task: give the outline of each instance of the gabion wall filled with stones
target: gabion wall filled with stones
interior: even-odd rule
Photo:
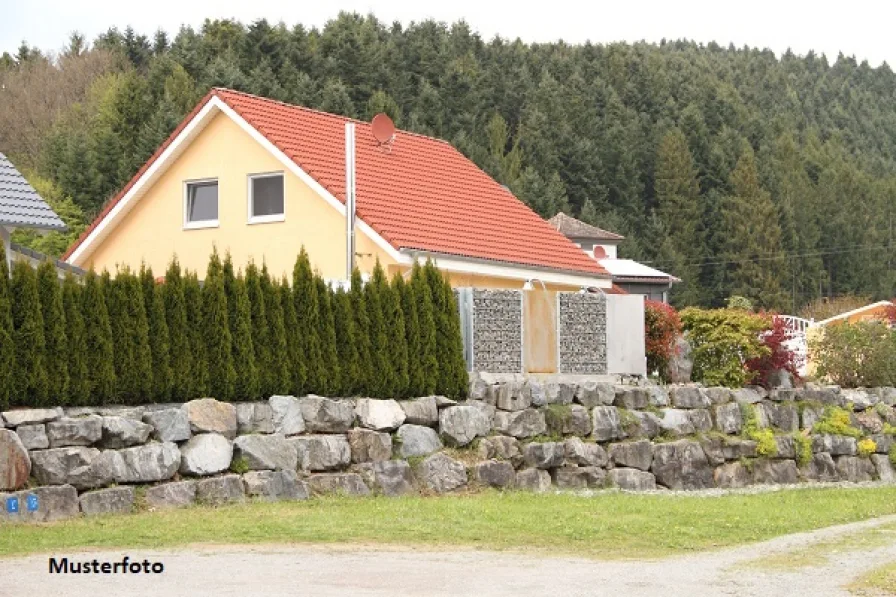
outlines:
[[[688,386],[617,385],[589,380],[490,380],[479,376],[471,383],[470,400],[460,403],[434,395],[407,401],[276,396],[261,402],[231,404],[207,398],[179,404],[126,407],[32,409],[0,412],[0,523],[55,520],[75,516],[255,500],[302,500],[321,494],[370,495],[444,494],[486,487],[543,492],[617,487],[626,490],[687,490],[828,481],[895,481],[891,460],[896,422],[896,389],[847,390],[831,387],[780,390],[707,388]]]
[[[473,322],[472,369],[476,371],[484,371],[496,373],[517,373],[521,371],[522,365],[522,300],[520,291],[506,290],[483,290],[475,289],[473,293]]]
[[[558,331],[559,351],[558,367],[560,373],[581,374],[603,374],[607,372],[606,300],[605,296],[599,294],[559,293],[559,327]]]

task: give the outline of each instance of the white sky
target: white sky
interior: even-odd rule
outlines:
[[[561,38],[569,42],[654,41],[683,38],[704,42],[767,47],[779,53],[789,48],[801,55],[810,50],[826,54],[832,63],[840,51],[876,66],[885,60],[892,66],[896,61],[896,43],[892,42],[896,2],[857,0],[774,1],[750,0],[735,2],[696,0],[596,0],[588,1],[552,0],[537,3],[478,0],[444,0],[437,2],[405,0],[342,0],[338,2],[291,0],[0,0],[0,51],[14,52],[23,39],[45,50],[59,50],[73,30],[83,32],[90,41],[113,24],[123,30],[129,23],[136,31],[149,35],[161,27],[173,35],[182,23],[199,26],[205,18],[235,18],[247,23],[259,18],[321,27],[341,9],[366,13],[371,12],[387,24],[395,20],[405,23],[431,18],[447,22],[464,19],[487,40],[496,34],[506,38],[519,37],[525,41],[553,41]]]

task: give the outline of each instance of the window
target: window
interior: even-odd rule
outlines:
[[[186,182],[185,219],[184,224],[186,228],[195,228],[214,227],[218,225],[218,183],[216,179],[206,181]]]
[[[249,223],[255,223],[283,221],[285,217],[284,186],[284,178],[282,173],[250,176],[249,181]]]

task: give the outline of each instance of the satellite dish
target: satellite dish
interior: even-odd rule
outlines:
[[[607,253],[603,247],[599,245],[596,245],[593,250],[593,255],[595,259],[602,259],[607,257]]]
[[[395,132],[395,127],[393,121],[384,113],[379,113],[372,119],[371,124],[372,133],[376,140],[381,144],[390,142],[394,138]]]

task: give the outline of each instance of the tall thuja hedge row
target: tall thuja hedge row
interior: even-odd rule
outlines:
[[[453,397],[463,396],[467,385],[455,298],[449,282],[433,264],[415,265],[411,271],[388,278],[385,269],[377,262],[366,284],[356,269],[348,289],[329,284],[314,271],[304,250],[296,259],[292,280],[274,280],[266,267],[249,264],[244,272],[235,270],[230,256],[212,254],[201,282],[198,272],[183,270],[175,257],[160,281],[147,265],[136,272],[124,267],[114,274],[89,272],[80,280],[69,275],[62,281],[52,263],[41,264],[37,271],[22,261],[8,271],[0,252],[0,407],[184,401],[209,395],[222,400],[252,400],[280,393],[403,398],[438,393]]]

